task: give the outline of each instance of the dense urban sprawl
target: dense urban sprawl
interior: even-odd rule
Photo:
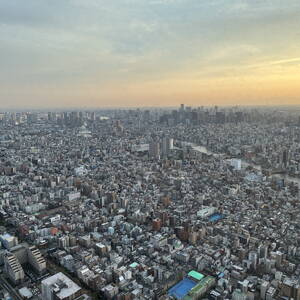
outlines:
[[[194,108],[182,106],[178,109],[142,109],[59,112],[16,112],[2,113],[0,119],[0,299],[112,299],[116,300],[173,299],[181,300],[216,299],[250,300],[255,299],[300,299],[300,112],[276,108]]]

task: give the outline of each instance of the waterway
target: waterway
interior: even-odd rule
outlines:
[[[297,183],[300,188],[300,178],[296,177],[293,177],[286,174],[274,174],[269,177],[269,178],[284,179],[286,183],[287,182],[290,182]],[[193,143],[186,143],[186,144],[191,146],[193,150],[198,151],[205,154],[210,155],[217,156],[221,156],[224,154],[221,154],[215,153],[209,150],[204,146],[200,146]],[[263,166],[252,163],[250,163],[244,160],[240,160],[242,161],[242,167],[245,168],[248,166],[252,166],[255,169],[259,171],[262,171],[262,167]]]

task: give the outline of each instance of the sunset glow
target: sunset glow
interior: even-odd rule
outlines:
[[[52,1],[25,0],[0,0],[0,106],[5,107],[65,107],[176,106],[183,101],[190,105],[261,105],[300,104],[300,2],[296,0],[263,0],[228,0],[115,0],[111,1],[95,0]]]

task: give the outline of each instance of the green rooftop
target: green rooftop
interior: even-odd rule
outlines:
[[[134,262],[131,264],[130,265],[131,268],[136,268],[138,265],[138,263]]]
[[[196,286],[191,289],[188,295],[192,296],[199,293],[203,288],[206,288],[206,286],[212,284],[214,282],[214,278],[210,276],[207,276],[207,277],[200,281]]]
[[[214,278],[210,276],[207,276],[201,280],[197,285],[192,288],[189,292],[183,299],[184,300],[191,300],[199,298],[199,296],[203,295],[204,293],[208,291],[208,289],[214,285],[215,281],[215,279]]]
[[[193,270],[189,272],[188,275],[189,276],[199,281],[200,280],[204,278],[205,276],[202,274],[196,271]]]

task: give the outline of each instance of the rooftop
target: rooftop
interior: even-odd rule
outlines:
[[[81,288],[69,278],[65,275],[63,273],[59,272],[59,273],[47,278],[42,281],[42,285],[46,285],[54,289],[56,289],[56,295],[59,299],[63,299],[72,295],[79,291]]]
[[[203,278],[204,278],[204,275],[196,271],[193,270],[189,272],[188,275],[189,276],[199,281]]]

